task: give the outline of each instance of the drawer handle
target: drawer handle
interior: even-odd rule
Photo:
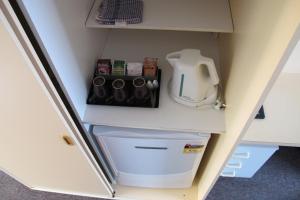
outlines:
[[[231,156],[234,158],[246,159],[250,158],[250,152],[246,152],[244,153],[235,153]]]
[[[221,172],[221,176],[226,177],[235,177],[236,175],[235,170],[232,171],[224,172],[225,171]]]
[[[231,162],[227,163],[225,167],[230,168],[234,168],[238,169],[242,168],[242,163],[240,162],[232,163],[234,162],[230,163]]]
[[[142,149],[157,150],[166,150],[169,148],[165,147],[153,147],[139,146],[135,146],[136,149]]]

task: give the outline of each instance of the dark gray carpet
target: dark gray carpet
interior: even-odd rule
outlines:
[[[265,165],[258,171],[254,177],[250,179],[236,178],[220,178],[206,200],[300,200],[300,148],[290,148],[284,147],[277,151]],[[90,198],[44,192],[39,192],[30,190],[7,175],[0,171],[0,199],[3,200],[97,200],[94,198]]]

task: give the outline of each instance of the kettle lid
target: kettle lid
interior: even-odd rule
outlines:
[[[179,60],[179,61],[182,66],[189,67],[197,67],[202,56],[201,57],[201,53],[199,49],[183,49],[182,51],[181,49],[181,54]]]

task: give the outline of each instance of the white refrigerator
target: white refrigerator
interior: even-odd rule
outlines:
[[[194,178],[200,163],[208,141],[211,134],[199,133],[194,133],[154,130],[126,128],[121,128],[105,126],[94,126],[93,131],[99,145],[110,164],[116,179],[116,182],[121,185],[141,187],[162,188],[186,188],[191,187]]]

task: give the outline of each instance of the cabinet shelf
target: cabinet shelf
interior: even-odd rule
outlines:
[[[202,55],[213,58],[218,69],[220,67],[217,41],[213,34],[200,32],[181,32],[177,31],[171,32],[162,31],[130,30],[111,30],[101,57],[103,58],[124,59],[129,62],[136,61],[142,61],[145,56],[156,57],[159,59],[159,65],[162,71],[159,108],[137,108],[87,105],[83,119],[85,123],[97,125],[106,125],[124,127],[169,130],[186,131],[210,133],[221,133],[225,132],[224,111],[218,110],[212,108],[198,109],[193,109],[177,103],[169,96],[167,86],[172,74],[172,68],[167,62],[165,57],[168,53],[186,48],[196,48],[201,50]]]
[[[170,30],[192,31],[215,32],[233,32],[233,28],[231,14],[229,4],[227,0],[190,0],[186,1],[182,0],[144,0],[144,5],[143,22],[139,24],[121,25],[103,25],[98,23],[95,19],[98,13],[98,9],[101,3],[101,0],[96,0],[86,21],[86,27],[91,28],[111,28],[134,29]]]

